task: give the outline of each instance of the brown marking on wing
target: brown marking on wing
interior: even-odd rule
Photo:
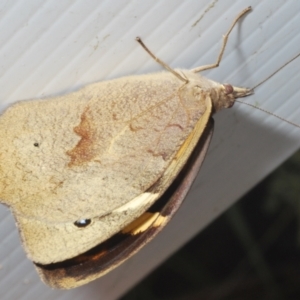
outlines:
[[[170,124],[166,126],[169,127],[177,127],[182,130],[183,130],[183,128],[180,124],[174,123],[175,124]]]
[[[165,152],[156,152],[155,150],[149,149],[148,148],[147,152],[152,154],[154,157],[159,157],[160,155],[163,159],[164,160],[166,161],[169,157],[169,154]]]
[[[81,137],[77,144],[73,149],[66,152],[67,155],[70,156],[71,160],[68,165],[69,167],[81,165],[90,161],[94,159],[97,153],[96,140],[97,140],[96,135],[96,127],[94,124],[92,117],[90,113],[88,113],[89,107],[81,114],[81,121],[79,125],[74,128],[74,132]]]

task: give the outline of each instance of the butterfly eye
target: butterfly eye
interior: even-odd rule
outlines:
[[[75,227],[76,226],[80,228],[88,226],[91,222],[91,219],[81,219],[74,222]]]
[[[227,95],[228,94],[232,94],[234,91],[233,87],[231,86],[233,85],[227,84],[222,85],[224,86],[225,90],[225,94]]]

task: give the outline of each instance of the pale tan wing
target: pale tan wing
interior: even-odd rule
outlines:
[[[195,143],[194,128],[204,126],[212,109],[208,99],[194,97],[194,90],[189,86],[183,86],[181,82],[171,74],[163,73],[134,77],[130,77],[91,85],[75,93],[45,101],[33,101],[20,103],[7,110],[0,120],[2,133],[1,154],[8,154],[9,158],[1,166],[1,199],[11,207],[16,217],[25,247],[32,260],[43,263],[49,263],[72,257],[87,250],[112,235],[145,211],[157,198],[167,186],[167,182],[172,180]],[[93,220],[87,228],[77,228],[73,222],[84,217]],[[201,125],[196,125],[204,114],[208,115]],[[155,192],[149,189],[154,186],[159,187]],[[16,126],[10,127],[15,120]]]

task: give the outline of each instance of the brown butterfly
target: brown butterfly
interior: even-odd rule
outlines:
[[[26,253],[34,263],[43,281],[54,288],[71,288],[82,285],[103,275],[123,262],[135,253],[156,235],[170,220],[181,204],[189,190],[202,164],[213,133],[213,114],[223,109],[232,107],[236,99],[252,94],[252,89],[235,87],[229,84],[220,84],[197,74],[201,71],[217,67],[221,60],[229,34],[238,20],[252,8],[248,7],[239,14],[224,37],[217,63],[189,70],[173,69],[152,54],[139,37],[137,40],[150,55],[165,68],[165,72],[121,78],[89,85],[76,92],[48,99],[19,102],[8,108],[0,117],[0,200],[11,208],[17,223]]]

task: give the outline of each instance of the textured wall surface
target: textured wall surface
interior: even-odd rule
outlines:
[[[220,68],[205,72],[206,77],[240,86],[252,87],[283,65],[300,51],[300,1],[268,0],[230,1],[178,0],[152,1],[148,0],[104,1],[95,0],[77,1],[65,0],[61,1],[45,0],[10,1],[0,0],[0,104],[2,110],[18,100],[38,98],[61,94],[74,90],[87,83],[129,75],[162,70],[137,43],[134,38],[139,35],[154,53],[173,67],[190,68],[214,62],[221,46],[221,38],[237,14],[246,6],[251,5],[253,9],[232,32]],[[238,103],[232,109],[221,113],[215,117],[215,134],[207,158],[194,186],[181,210],[159,236],[139,253],[116,270],[95,282],[71,291],[52,291],[40,281],[31,262],[27,258],[22,248],[14,221],[8,209],[0,206],[0,298],[4,300],[17,299],[115,299],[203,228],[254,185],[300,147],[300,129],[287,124],[272,116]],[[300,57],[283,69],[256,90],[254,95],[245,100],[291,121],[300,123],[299,95]]]

